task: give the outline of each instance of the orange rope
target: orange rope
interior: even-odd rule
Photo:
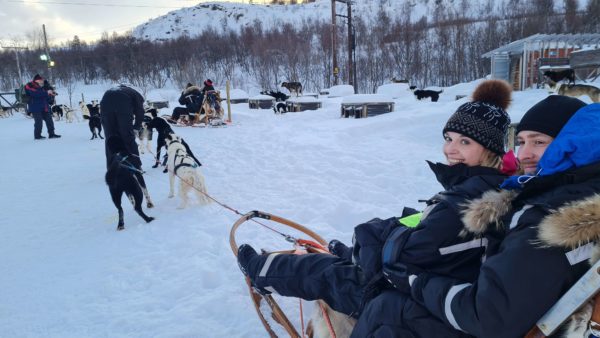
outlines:
[[[305,338],[305,331],[303,315],[302,299],[301,298],[297,298],[299,299],[300,315],[301,329],[302,334],[302,338]]]
[[[329,331],[332,338],[336,338],[336,336],[335,331],[333,327],[329,316],[326,309],[325,308],[321,302],[319,302],[323,316],[326,320],[326,321],[328,328]]]

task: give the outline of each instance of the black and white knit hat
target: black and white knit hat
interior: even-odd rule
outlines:
[[[505,110],[510,105],[512,88],[507,82],[500,80],[486,80],[477,86],[472,97],[472,101],[461,105],[453,115],[448,120],[443,130],[443,134],[449,131],[456,132],[471,138],[486,148],[495,153],[500,154],[504,154],[505,150],[505,140],[510,122],[510,118]]]

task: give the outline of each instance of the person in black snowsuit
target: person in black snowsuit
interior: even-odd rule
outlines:
[[[354,231],[354,246],[350,249],[338,241],[330,242],[329,249],[336,255],[320,254],[294,255],[290,254],[258,255],[251,246],[244,244],[238,249],[238,262],[242,270],[250,279],[254,287],[263,293],[276,292],[281,295],[298,297],[309,300],[322,299],[335,310],[360,319],[362,309],[370,300],[386,290],[397,290],[408,297],[410,289],[408,277],[418,271],[433,271],[465,281],[476,279],[483,254],[488,243],[472,235],[462,237],[463,224],[461,220],[463,206],[467,201],[477,198],[487,191],[493,190],[507,177],[500,171],[504,149],[504,141],[510,120],[505,110],[510,102],[511,88],[505,81],[491,80],[482,83],[473,94],[473,101],[464,104],[451,116],[443,130],[445,142],[444,151],[449,165],[430,163],[430,167],[445,190],[429,199],[425,211],[420,215],[406,207],[402,216],[384,220],[376,219],[357,226]],[[445,326],[443,322],[430,317],[426,325],[432,329]],[[414,322],[418,322],[420,313],[415,311]],[[460,332],[446,337],[461,337]],[[420,307],[421,312],[428,312]]]
[[[140,93],[128,85],[121,84],[106,91],[103,96],[100,103],[101,111],[101,120],[105,135],[105,148],[107,169],[112,161],[114,154],[108,145],[108,139],[113,135],[117,135],[121,138],[128,153],[132,155],[128,160],[137,170],[135,175],[147,199],[147,205],[149,208],[153,207],[142,173],[142,163],[139,156],[138,147],[135,138],[139,133],[144,117],[145,112],[143,107],[144,99]]]
[[[587,105],[572,97],[552,95],[538,103],[526,112],[517,129],[519,148],[518,157],[526,174],[509,178],[502,186],[504,190],[487,194],[470,204],[465,215],[466,232],[483,239],[491,232],[504,231],[505,236],[499,245],[488,248],[487,259],[482,265],[477,280],[468,283],[432,272],[422,272],[412,279],[411,293],[414,300],[432,313],[432,317],[443,321],[447,327],[478,337],[504,338],[523,337],[541,317],[583,274],[600,256],[600,217],[597,211],[600,204],[600,133],[600,104]],[[373,317],[392,308],[373,308]],[[397,324],[404,321],[396,317]]]
[[[179,103],[186,106],[188,116],[190,121],[194,120],[195,116],[201,112],[201,108],[203,97],[203,92],[199,87],[192,84],[188,83],[185,88],[182,92],[178,100]],[[176,121],[179,119],[180,115],[175,116],[172,116],[172,119]]]

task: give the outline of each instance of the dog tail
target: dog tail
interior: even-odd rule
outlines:
[[[443,89],[437,92],[435,93],[439,94],[443,93]]]

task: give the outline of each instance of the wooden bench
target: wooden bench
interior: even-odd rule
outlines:
[[[272,109],[275,103],[275,98],[271,96],[265,95],[258,95],[248,99],[249,108],[252,109]]]
[[[290,98],[285,102],[287,111],[290,112],[299,112],[309,110],[316,110],[322,108],[322,101],[317,101],[314,97],[310,96],[303,96],[296,98]]]
[[[168,108],[169,106],[169,102],[167,101],[148,101],[148,106],[151,106],[149,107],[157,109]]]
[[[379,103],[375,102],[366,102],[364,103],[342,103],[341,108],[341,117],[350,118],[348,117],[361,118],[365,118],[371,116],[375,116],[391,112],[394,110],[394,102],[383,102]]]

